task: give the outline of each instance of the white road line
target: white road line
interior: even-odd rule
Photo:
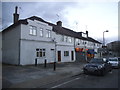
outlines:
[[[58,85],[51,87],[52,88],[56,88],[66,84],[79,79],[81,78],[75,78],[75,79],[68,81]]]

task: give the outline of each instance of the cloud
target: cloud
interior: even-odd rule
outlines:
[[[56,22],[58,19],[58,17],[55,15],[58,14],[60,15],[60,18],[59,19],[63,19],[63,21],[66,21],[64,17],[64,12],[63,14],[64,9],[68,8],[67,7],[75,6],[78,4],[75,2],[4,2],[2,3],[2,7],[3,13],[2,11],[3,19],[3,26],[6,26],[7,23],[7,25],[11,22],[13,22],[13,15],[15,6],[21,7],[20,11],[19,9],[20,17],[20,18],[25,19],[23,18],[27,18],[34,15],[41,17],[44,19],[48,20],[49,21]]]
[[[117,15],[117,1],[116,3],[112,2],[109,3],[109,2],[96,3],[92,2],[3,2],[2,7],[3,13],[2,11],[3,19],[2,17],[3,25],[5,28],[13,22],[13,17],[14,9],[16,5],[22,8],[20,10],[19,8],[20,18],[20,19],[24,19],[29,17],[31,16],[35,16],[35,15],[42,18],[47,21],[49,21],[53,23],[55,23],[59,20],[61,20],[63,22],[63,26],[78,32],[82,31],[85,32],[86,30],[86,26],[87,24],[87,29],[89,32],[89,36],[90,36],[97,39],[102,38],[102,35],[103,31],[107,29],[110,30],[109,34],[106,34],[106,38],[117,37],[117,33],[118,29],[115,27],[118,27],[117,22],[118,19]],[[59,16],[59,17],[56,15],[57,13]]]

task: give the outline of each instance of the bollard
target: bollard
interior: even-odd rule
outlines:
[[[56,69],[56,62],[54,62],[54,72]]]
[[[37,66],[37,57],[35,60],[35,66]]]
[[[44,62],[44,66],[46,69],[47,62],[46,58]]]

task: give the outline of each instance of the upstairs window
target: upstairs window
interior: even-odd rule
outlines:
[[[68,41],[68,37],[66,36],[64,36],[64,42],[67,42]]]
[[[30,26],[29,29],[29,34],[32,35],[37,35],[37,27],[34,26]]]
[[[51,30],[48,30],[47,28],[46,33],[46,37],[49,38],[51,37]]]
[[[68,42],[71,43],[72,42],[72,38],[70,37],[68,37]]]
[[[76,45],[80,45],[80,39],[76,39]]]
[[[64,41],[64,35],[61,35],[61,41],[65,42]]]
[[[43,37],[43,28],[40,28],[40,36]]]

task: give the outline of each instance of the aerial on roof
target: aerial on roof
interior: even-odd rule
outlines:
[[[21,24],[28,24],[27,19],[34,20],[32,21],[36,20],[46,23],[51,26],[53,26],[53,31],[59,34],[65,35],[77,38],[84,40],[85,40],[97,43],[102,44],[100,42],[90,37],[88,37],[86,38],[81,36],[80,33],[81,32],[76,32],[70,29],[63,27],[61,27],[59,26],[46,21],[41,18],[36,16],[34,16],[21,20],[17,20],[19,21],[15,23],[3,30],[4,31],[9,30],[7,29],[13,28],[18,25]]]

